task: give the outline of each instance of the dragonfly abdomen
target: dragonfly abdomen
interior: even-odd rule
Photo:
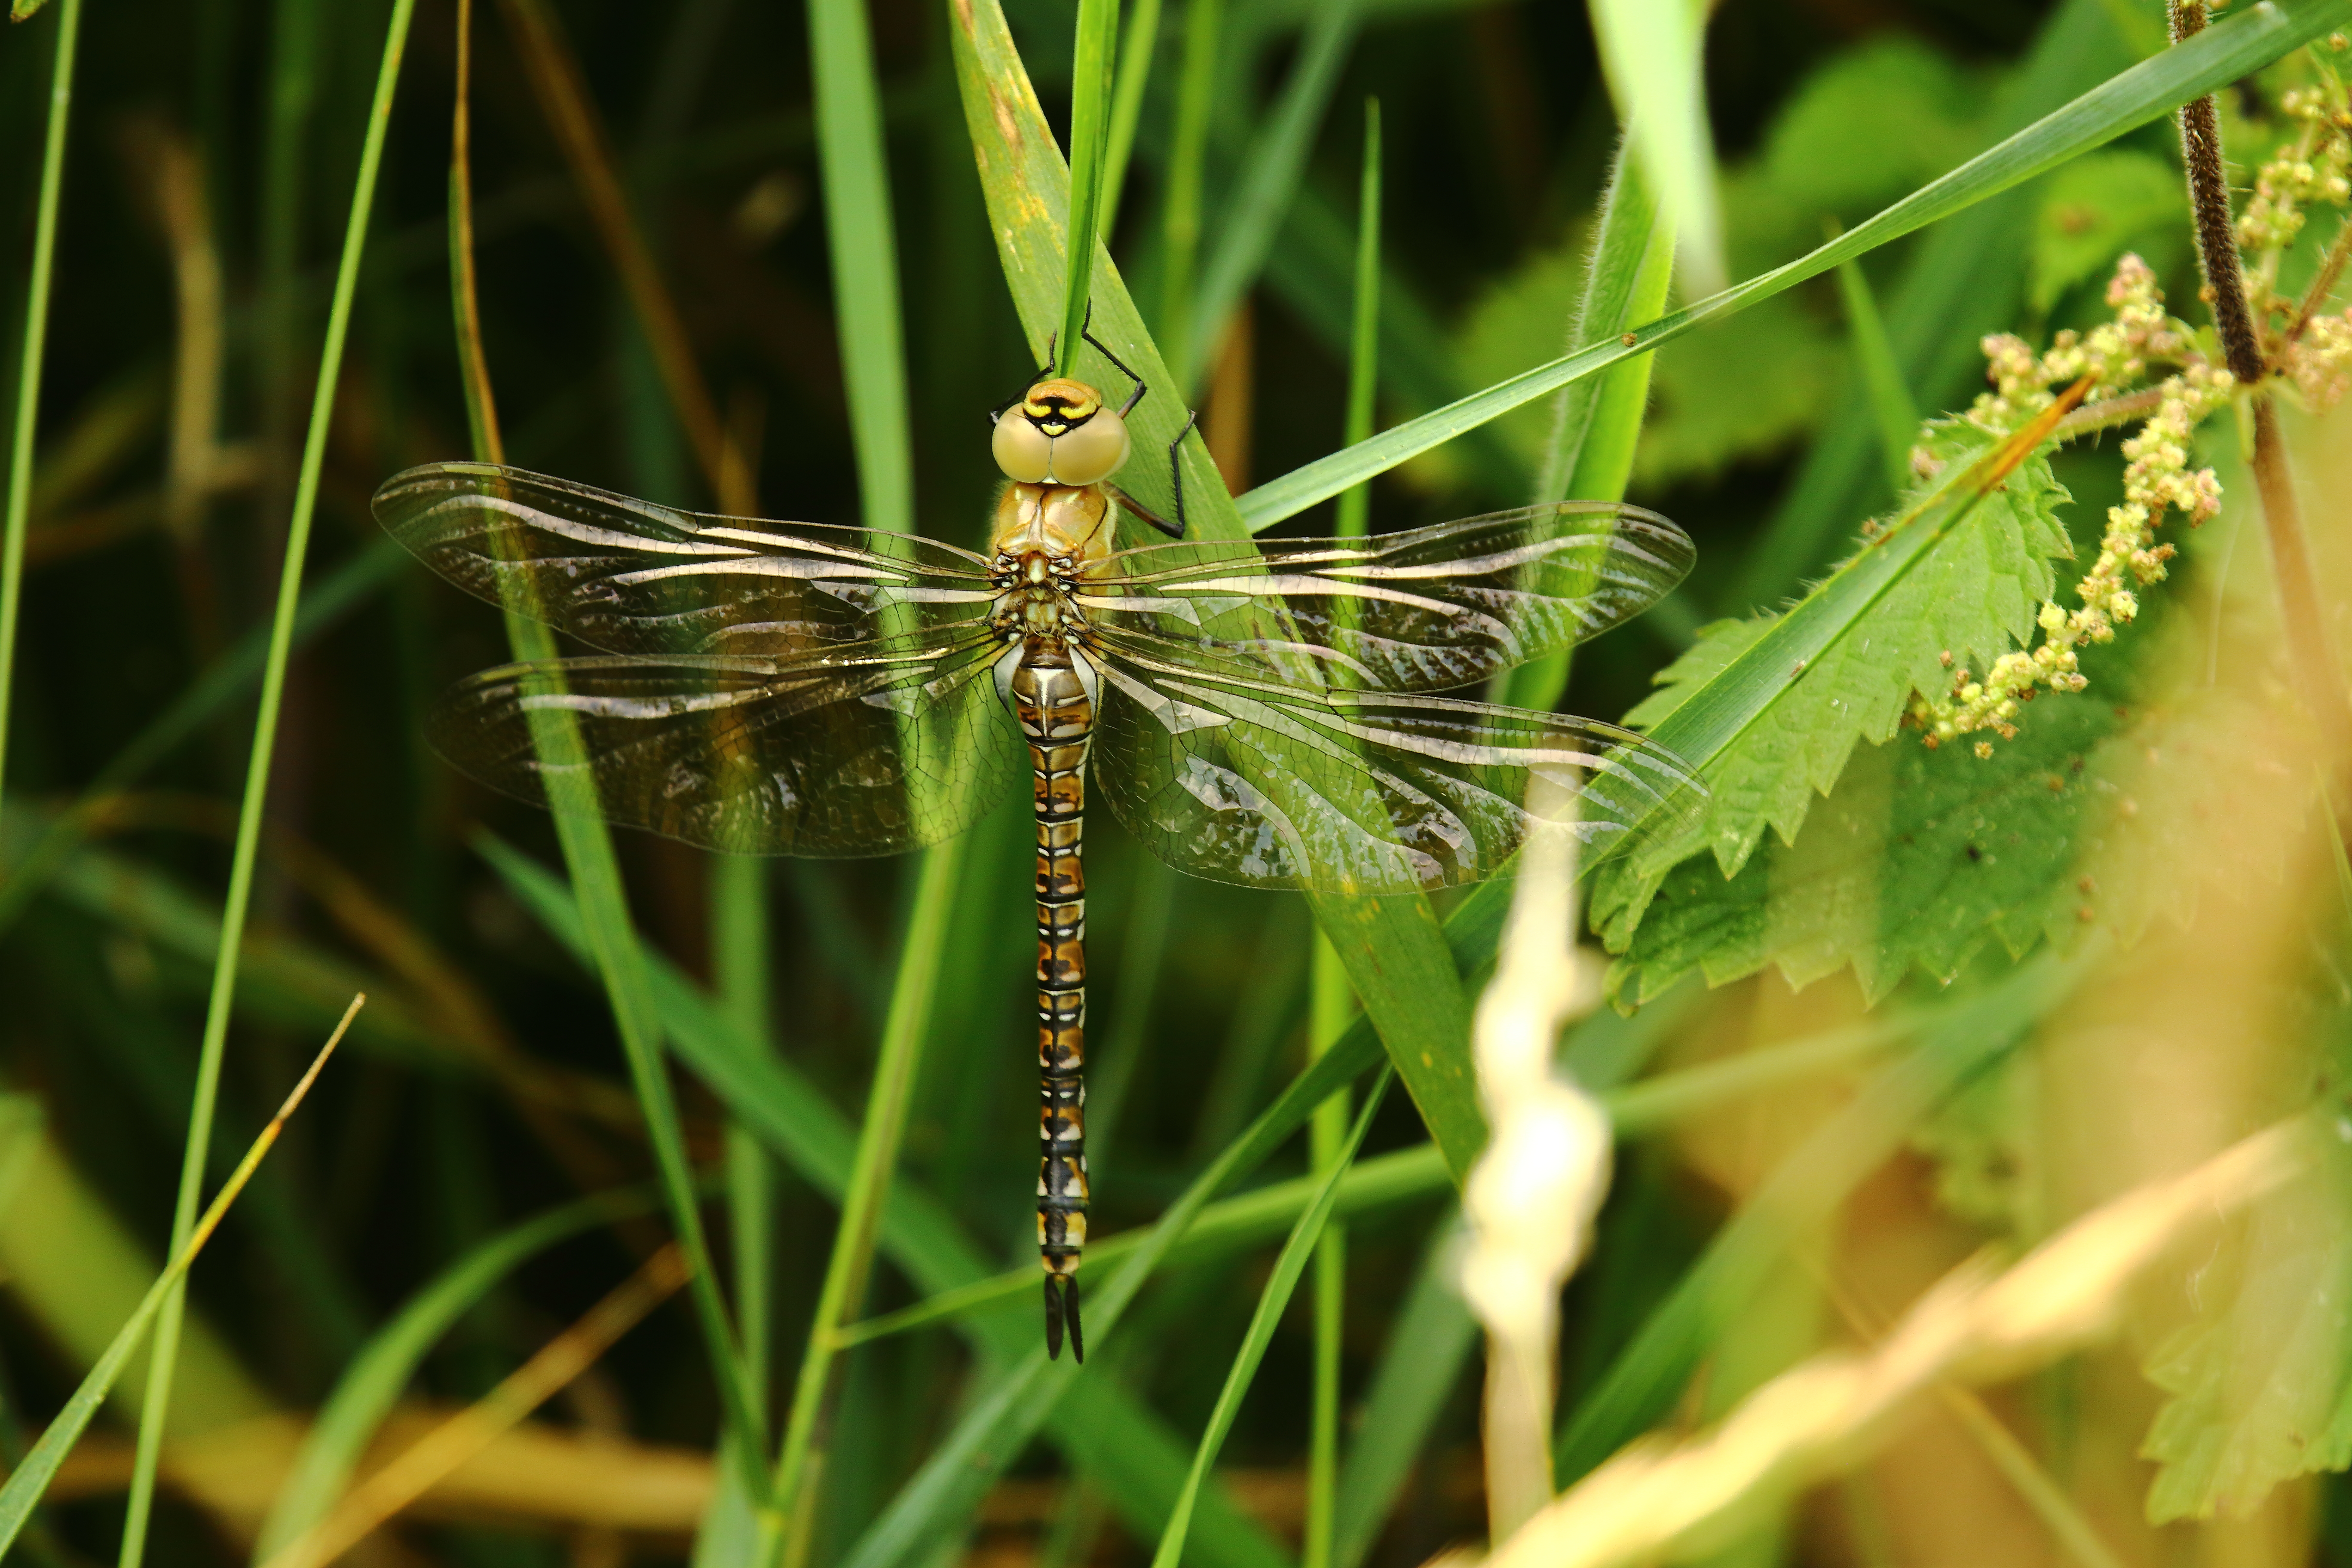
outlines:
[[[1037,1237],[1045,1280],[1048,1349],[1057,1356],[1066,1326],[1075,1352],[1083,1360],[1076,1279],[1086,1239],[1088,1191],[1084,1151],[1085,889],[1082,853],[1085,771],[1093,727],[1093,704],[1071,655],[1050,638],[1032,638],[1009,682],[1008,694],[1031,751],[1034,787],[1041,1160],[1037,1193]]]

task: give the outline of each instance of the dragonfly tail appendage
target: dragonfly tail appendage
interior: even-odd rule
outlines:
[[[1076,1279],[1086,1238],[1088,1190],[1084,1150],[1085,894],[1082,852],[1085,767],[1091,737],[1093,705],[1066,654],[1040,648],[1020,664],[1010,682],[1010,695],[1032,752],[1035,799],[1041,1160],[1037,1194],[1038,1245],[1045,1275],[1045,1326],[1049,1353],[1057,1357],[1066,1329],[1075,1355],[1084,1360]]]

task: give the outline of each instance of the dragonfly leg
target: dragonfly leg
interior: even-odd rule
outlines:
[[[1175,537],[1182,538],[1188,529],[1184,503],[1181,460],[1181,449],[1183,440],[1192,432],[1198,422],[1198,410],[1192,410],[1179,435],[1171,442],[1168,450],[1175,503],[1176,521]]]
[[[1094,336],[1089,330],[1084,333],[1084,341],[1097,349],[1111,364],[1128,376],[1134,384],[1134,389],[1129,397],[1118,412],[1123,417],[1131,413],[1147,394],[1148,386],[1140,376],[1116,355],[1110,348]],[[1090,324],[1091,307],[1089,303],[1087,318]]]

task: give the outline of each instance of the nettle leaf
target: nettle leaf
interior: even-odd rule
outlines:
[[[1703,693],[1756,674],[1753,666],[1778,629],[1808,617],[1815,605],[1842,604],[1840,611],[1788,669],[1768,673],[1782,683],[1721,745],[1694,757],[1713,795],[1706,816],[1693,837],[1644,858],[1612,862],[1597,872],[1592,897],[1593,920],[1611,952],[1624,953],[1673,864],[1705,848],[1723,879],[1739,875],[1769,827],[1792,845],[1815,799],[1835,786],[1858,742],[1882,744],[1895,736],[1912,692],[1947,687],[1958,666],[1978,669],[2032,634],[2035,614],[2057,589],[2053,561],[2073,553],[2058,509],[2070,499],[2041,456],[2029,457],[1963,511],[1939,521],[1937,508],[1953,506],[1951,478],[1993,452],[1992,437],[1960,421],[1935,425],[1927,448],[1940,466],[1897,515],[1909,519],[1853,556],[1789,616],[1717,625],[1658,679],[1664,689],[1632,715],[1665,740]]]
[[[2303,1176],[2261,1201],[2229,1239],[2223,1254],[2200,1270],[2194,1319],[2155,1352],[2145,1372],[2171,1398],[2159,1409],[2140,1453],[2159,1465],[2145,1503],[2150,1522],[2249,1514],[2277,1484],[2303,1474],[2344,1468],[2352,1459],[2352,1124],[2336,1110],[2322,1110],[2313,1117],[2310,1165]]]
[[[2096,663],[2091,696],[2044,698],[2025,710],[2020,735],[1981,760],[1965,747],[1930,751],[1911,735],[1861,751],[1791,844],[1771,843],[1727,879],[1710,858],[1687,860],[1667,875],[1608,978],[1612,1000],[1629,1007],[1661,994],[1695,969],[1716,986],[1774,965],[1797,987],[1850,965],[1874,1005],[1914,969],[1949,981],[1990,942],[2015,959],[2045,936],[2066,941],[2091,918],[2144,919],[2085,890],[2080,862],[2112,832],[2140,829],[2137,803],[2114,780],[2146,748],[2145,724],[2115,701],[2119,683]]]

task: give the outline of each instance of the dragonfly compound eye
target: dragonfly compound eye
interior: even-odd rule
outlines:
[[[1039,483],[1046,479],[1052,466],[1054,440],[1016,409],[1003,416],[995,426],[992,442],[992,454],[1002,471],[1009,478],[1021,483]]]
[[[1126,462],[1132,446],[1123,419],[1114,411],[1103,408],[1052,442],[1051,482],[1071,486],[1091,485],[1108,479]]]

